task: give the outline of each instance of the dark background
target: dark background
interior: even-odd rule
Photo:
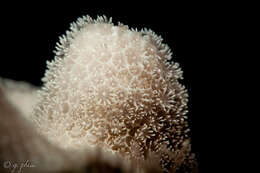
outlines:
[[[184,72],[184,80],[181,82],[187,87],[189,94],[189,111],[188,115],[191,129],[192,149],[196,154],[201,172],[217,172],[223,164],[222,156],[219,152],[221,147],[226,146],[221,141],[226,140],[220,135],[222,126],[219,123],[220,115],[218,108],[222,109],[220,101],[217,109],[214,105],[217,101],[215,98],[219,93],[219,89],[216,84],[217,79],[222,75],[221,70],[218,66],[222,60],[219,50],[224,49],[221,45],[226,41],[222,40],[225,26],[220,25],[222,18],[222,10],[216,9],[214,4],[208,4],[207,8],[203,8],[205,4],[188,4],[176,5],[166,4],[160,8],[156,3],[155,7],[139,6],[130,7],[128,3],[122,1],[119,8],[112,7],[108,8],[92,8],[87,5],[79,4],[77,7],[68,5],[55,7],[51,4],[30,4],[21,6],[18,4],[7,6],[2,5],[1,16],[1,34],[0,77],[26,81],[38,86],[42,84],[41,79],[46,68],[46,60],[52,60],[54,56],[53,51],[59,36],[65,33],[69,28],[71,22],[84,15],[89,15],[94,18],[98,15],[105,15],[113,18],[114,23],[120,22],[134,28],[149,28],[162,37],[172,50],[174,54],[174,61],[179,62]]]

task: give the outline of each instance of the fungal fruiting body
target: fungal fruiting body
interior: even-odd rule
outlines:
[[[187,108],[187,92],[178,80],[182,78],[182,72],[178,64],[173,62],[169,47],[162,43],[162,39],[150,30],[145,29],[140,31],[130,29],[122,24],[115,25],[105,17],[98,17],[96,21],[86,15],[71,25],[70,31],[67,31],[66,36],[62,36],[56,48],[56,56],[53,61],[47,63],[48,68],[43,79],[44,85],[39,92],[39,100],[34,112],[33,118],[37,125],[40,133],[44,135],[53,143],[65,149],[74,149],[79,150],[88,147],[99,147],[106,151],[118,154],[129,160],[146,160],[151,154],[159,156],[161,166],[165,170],[187,170],[192,168],[195,164],[193,156],[190,152],[190,145],[188,135],[188,127],[186,118]]]

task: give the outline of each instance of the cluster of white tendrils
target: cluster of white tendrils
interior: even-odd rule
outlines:
[[[39,132],[46,136],[52,142],[65,149],[83,149],[87,147],[100,147],[104,150],[119,154],[132,160],[145,160],[151,154],[158,155],[163,169],[165,170],[178,168],[190,163],[193,159],[190,153],[190,145],[188,135],[188,126],[186,118],[188,96],[185,87],[178,82],[182,77],[182,72],[178,64],[172,61],[172,54],[168,46],[162,43],[162,38],[156,35],[153,31],[145,29],[138,31],[120,23],[116,26],[112,22],[111,18],[99,17],[95,20],[87,16],[78,19],[60,39],[55,51],[56,57],[52,62],[48,62],[48,68],[43,79],[45,85],[39,92],[39,101],[34,111],[33,118],[39,128]]]

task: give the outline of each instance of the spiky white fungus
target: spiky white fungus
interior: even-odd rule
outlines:
[[[104,149],[131,159],[146,159],[149,153],[160,154],[161,164],[164,169],[171,169],[175,167],[180,167],[189,160],[189,143],[187,133],[187,123],[185,114],[187,113],[187,92],[178,80],[182,78],[182,72],[178,64],[172,61],[172,54],[168,46],[162,43],[162,38],[156,35],[153,31],[145,29],[138,31],[120,23],[116,26],[112,22],[111,18],[99,17],[95,20],[88,16],[77,19],[77,22],[71,24],[70,31],[66,31],[66,36],[62,36],[56,48],[56,58],[51,62],[47,62],[48,68],[43,79],[44,85],[39,94],[40,101],[35,110],[35,120],[39,127],[39,131],[46,136],[54,143],[65,149],[81,149],[98,146]]]

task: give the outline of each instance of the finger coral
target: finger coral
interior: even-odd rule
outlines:
[[[150,154],[157,156],[163,171],[182,172],[192,172],[196,165],[194,157],[190,152],[190,144],[188,134],[189,130],[186,117],[188,96],[185,87],[178,82],[182,77],[182,72],[178,63],[172,61],[172,54],[168,46],[162,43],[162,38],[150,30],[145,29],[138,31],[120,23],[115,25],[105,17],[99,17],[95,20],[86,15],[71,24],[70,31],[61,37],[55,52],[57,57],[51,62],[47,62],[48,68],[43,79],[44,85],[39,92],[39,98],[32,117],[38,128],[39,132],[45,136],[54,144],[64,149],[73,150],[79,150],[94,147],[99,147],[108,152],[112,152],[132,161],[140,161],[149,159]]]

